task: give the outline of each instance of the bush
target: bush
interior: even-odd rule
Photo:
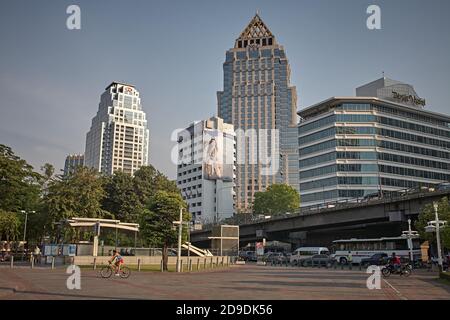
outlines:
[[[446,280],[450,282],[450,273],[446,272],[441,272],[439,276],[441,277],[439,278]]]

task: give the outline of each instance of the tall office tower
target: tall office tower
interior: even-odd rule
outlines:
[[[251,210],[255,192],[263,191],[270,185],[276,183],[286,183],[298,190],[299,183],[298,174],[298,143],[296,105],[297,99],[296,88],[290,85],[290,67],[283,47],[277,43],[275,37],[257,14],[236,40],[234,47],[226,51],[226,60],[223,65],[224,75],[224,90],[217,93],[218,103],[218,116],[228,123],[232,123],[237,132],[237,183],[236,207],[239,212],[247,212]]]
[[[187,202],[194,221],[201,223],[209,223],[221,220],[233,216],[234,207],[235,151],[235,134],[233,125],[225,123],[221,118],[213,117],[206,120],[195,122],[178,134],[178,151],[177,184],[185,201]]]
[[[133,174],[139,168],[148,164],[148,155],[149,133],[147,126],[146,114],[142,109],[139,93],[134,86],[117,82],[112,82],[105,90],[101,97],[99,108],[97,115],[93,118],[90,130],[86,137],[85,166],[94,168],[101,172],[109,175],[116,171],[122,171],[126,173]]]
[[[68,176],[69,174],[73,173],[76,168],[80,166],[84,166],[84,155],[82,154],[71,154],[66,157],[64,168],[64,176]]]
[[[411,85],[388,79],[382,78],[356,89],[357,97],[334,97],[299,111],[301,118],[299,126],[300,184],[301,203],[302,207],[313,206],[325,206],[328,202],[343,201],[361,201],[402,193],[407,189],[411,192],[419,191],[425,188],[433,188],[450,180],[450,116],[429,111],[424,108],[425,100],[419,97]]]

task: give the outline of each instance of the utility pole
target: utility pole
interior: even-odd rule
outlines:
[[[177,272],[181,272],[181,253],[182,235],[182,219],[183,221],[182,214],[183,210],[184,209],[180,208],[179,224],[178,241],[177,261],[177,266],[176,270]]]

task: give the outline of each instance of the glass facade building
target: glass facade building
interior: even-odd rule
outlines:
[[[126,173],[132,174],[141,167],[148,164],[149,131],[147,127],[146,115],[142,108],[139,93],[132,85],[117,82],[113,82],[107,87],[102,95],[97,114],[93,119],[90,130],[86,136],[85,161],[85,166],[94,168],[100,172],[110,175],[117,171],[122,171]]]
[[[299,137],[299,162],[301,203],[302,207],[323,204],[329,202],[381,194],[425,186],[430,187],[440,183],[450,181],[450,117],[425,110],[423,108],[372,97],[339,97],[327,100],[299,112],[301,119],[298,127]]]
[[[263,191],[270,185],[276,183],[287,183],[298,190],[298,155],[296,103],[297,99],[296,88],[290,85],[290,68],[284,48],[277,43],[274,36],[257,14],[249,24],[235,42],[235,46],[226,52],[226,59],[223,65],[224,75],[224,90],[217,93],[218,101],[218,116],[224,119],[224,122],[232,124],[237,131],[237,135],[236,206],[238,212],[247,212],[251,210],[255,192]],[[270,170],[266,170],[268,161],[262,161],[262,155],[270,160]]]

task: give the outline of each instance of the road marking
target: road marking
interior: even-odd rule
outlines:
[[[389,287],[393,289],[399,297],[403,300],[409,300],[401,294],[400,291],[399,291],[385,279],[383,279],[384,282],[389,285]]]

